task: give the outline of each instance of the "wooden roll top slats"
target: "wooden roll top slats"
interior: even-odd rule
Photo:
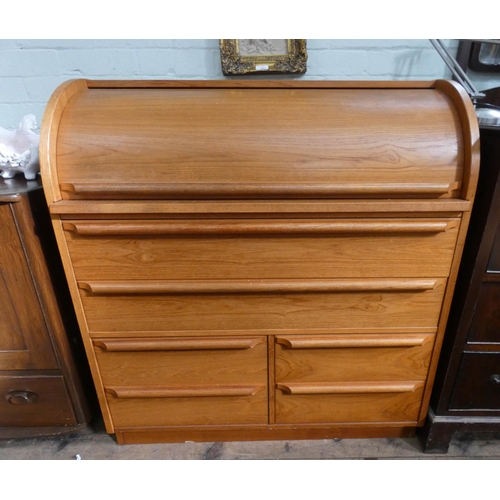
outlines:
[[[50,179],[53,189],[53,201],[63,199],[240,199],[433,198],[460,197],[464,177],[465,157],[471,158],[472,146],[464,142],[475,135],[463,129],[465,99],[454,86],[432,82],[414,86],[395,82],[374,82],[369,86],[356,82],[315,87],[299,82],[253,86],[228,86],[219,82],[204,83],[194,82],[180,86],[173,82],[155,82],[151,87],[127,88],[127,83],[113,82],[107,88],[77,80],[53,97],[43,127],[50,144],[42,161],[45,169],[58,170]]]

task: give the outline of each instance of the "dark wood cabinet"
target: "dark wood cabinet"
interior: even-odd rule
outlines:
[[[424,451],[430,453],[446,453],[453,434],[457,431],[500,431],[500,128],[490,128],[482,127],[480,132],[481,150],[481,162],[478,188],[453,301],[442,351],[425,426],[418,432]]]
[[[81,379],[86,369],[83,358],[79,359],[78,328],[67,290],[40,181],[27,181],[17,178],[0,181],[0,429],[0,438],[38,436],[71,432],[85,426],[89,420],[87,389],[82,386]]]

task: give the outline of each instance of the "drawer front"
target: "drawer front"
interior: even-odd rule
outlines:
[[[299,382],[347,382],[380,381],[425,380],[426,378],[434,341],[434,334],[399,334],[373,335],[354,334],[350,335],[342,335],[276,336],[276,383]]]
[[[314,386],[304,385],[278,388],[276,396],[276,423],[286,424],[301,423],[345,423],[368,422],[402,422],[415,424],[417,420],[423,392],[423,382],[390,385],[386,384],[377,386],[367,384],[348,387],[340,385],[335,386],[331,384],[326,387],[321,385]]]
[[[203,282],[80,282],[81,294],[90,333],[123,332],[175,332],[189,334],[194,331],[213,332],[229,331],[286,330],[379,329],[427,328],[432,330],[437,327],[446,280],[442,279],[400,280],[255,280],[222,282],[214,280]]]
[[[77,280],[105,279],[109,280],[122,279],[138,280],[155,279],[267,279],[288,277],[301,278],[411,277],[448,276],[455,246],[459,222],[455,219],[376,219],[372,220],[266,221],[98,221],[94,222],[78,221],[64,223],[70,253]]]
[[[0,426],[22,426],[27,427],[76,425],[77,423],[66,387],[62,376],[39,376],[35,377],[25,376],[0,376]]]
[[[206,338],[187,337],[183,338],[119,339],[94,339],[95,350],[103,383],[112,417],[115,426],[184,425],[268,423],[267,341],[266,337],[216,337]]]
[[[254,394],[211,397],[180,397],[116,398],[108,395],[108,403],[114,426],[121,427],[209,425],[268,424],[268,395],[266,390],[260,390]]]
[[[459,372],[450,402],[450,410],[500,410],[500,353],[464,353]]]

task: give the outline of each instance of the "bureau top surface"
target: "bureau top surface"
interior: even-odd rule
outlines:
[[[41,179],[39,178],[30,181],[26,180],[21,176],[17,176],[11,179],[4,179],[0,178],[0,202],[5,202],[10,203],[20,201],[22,195],[28,192],[42,188]]]
[[[469,198],[467,191],[478,133],[472,105],[462,90],[450,82],[255,82],[99,82],[77,80],[61,85],[51,98],[42,124],[41,145],[42,174],[50,202],[85,199],[114,200],[177,200],[328,199]]]

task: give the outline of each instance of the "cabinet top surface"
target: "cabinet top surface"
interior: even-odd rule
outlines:
[[[22,195],[31,191],[42,188],[41,179],[38,177],[37,179],[28,181],[21,176],[17,176],[11,179],[6,179],[0,178],[0,202],[5,203],[10,203],[19,201]]]

